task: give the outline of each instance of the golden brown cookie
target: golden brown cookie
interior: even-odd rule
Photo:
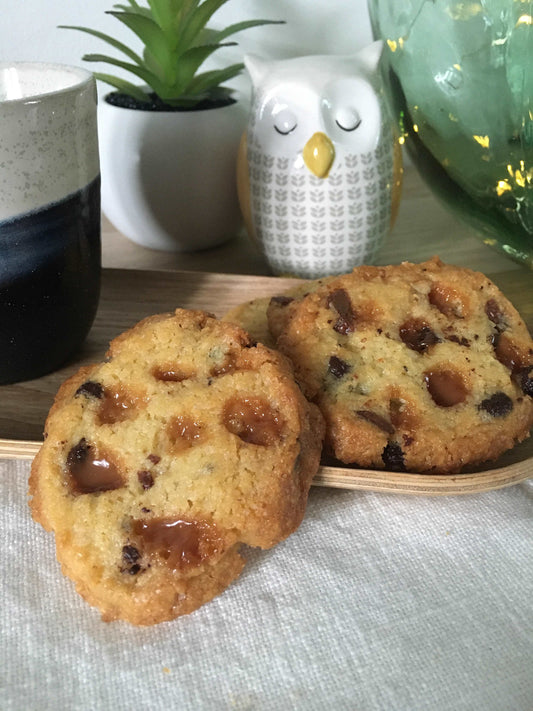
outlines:
[[[278,348],[292,359],[296,375],[309,398],[317,403],[326,419],[326,446],[340,461],[366,467],[422,472],[455,472],[467,465],[489,461],[528,436],[533,420],[533,342],[516,309],[484,274],[445,264],[436,258],[422,264],[404,263],[396,266],[355,268],[352,273],[333,279],[291,307],[278,339]]]
[[[222,320],[237,324],[247,332],[253,338],[257,341],[269,347],[275,347],[275,340],[269,330],[267,316],[267,311],[270,301],[270,297],[260,297],[239,305],[230,310],[223,316]]]
[[[293,379],[291,366],[284,356],[254,343],[242,329],[201,312],[178,309],[175,313],[147,318],[111,342],[107,362],[83,369],[62,385],[47,419],[45,441],[34,462],[30,479],[31,508],[34,518],[55,534],[57,555],[65,574],[74,580],[82,597],[99,608],[105,620],[122,619],[138,625],[153,624],[191,612],[221,592],[240,574],[243,562],[238,550],[241,543],[268,549],[294,531],[302,520],[311,481],[318,468],[324,423],[317,409],[306,401]]]
[[[273,343],[277,343],[277,339],[283,330],[293,311],[298,306],[299,302],[309,294],[314,292],[334,280],[336,277],[331,276],[318,279],[305,281],[281,294],[271,297],[267,309],[266,315],[267,319],[268,329],[273,339]]]
[[[296,303],[310,293],[335,277],[326,277],[315,280],[303,280],[298,284],[271,297],[260,297],[237,306],[229,311],[223,316],[223,320],[235,323],[240,326],[258,341],[270,347],[275,347],[276,340],[292,310]]]

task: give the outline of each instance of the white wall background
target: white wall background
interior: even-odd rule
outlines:
[[[372,41],[366,0],[230,0],[213,17],[212,26],[218,28],[237,21],[258,18],[286,20],[287,25],[259,27],[234,36],[238,47],[219,50],[213,57],[213,66],[224,65],[241,60],[244,53],[253,52],[272,58],[290,57],[305,54],[351,54]],[[111,71],[109,65],[84,63],[80,58],[87,52],[120,54],[99,40],[81,33],[57,28],[61,24],[84,25],[110,34],[137,49],[137,38],[116,19],[104,13],[110,10],[115,0],[0,0],[0,61],[16,60],[57,62],[84,66],[90,70]],[[235,84],[240,88],[247,88],[246,77]]]

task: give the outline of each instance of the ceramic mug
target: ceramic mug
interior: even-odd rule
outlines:
[[[101,259],[100,223],[100,183],[96,112],[97,98],[95,81],[91,73],[75,67],[40,63],[2,62],[0,66],[0,385],[35,378],[56,369],[76,351],[85,339],[94,319],[99,298]]]

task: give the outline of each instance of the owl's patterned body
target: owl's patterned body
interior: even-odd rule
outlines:
[[[391,197],[389,187],[392,181],[392,139],[380,143],[376,150],[360,154],[348,154],[339,159],[327,179],[318,178],[305,168],[293,168],[288,158],[266,154],[252,145],[248,150],[251,204],[256,236],[259,238],[268,261],[275,273],[289,273],[304,277],[312,278],[327,274],[340,274],[350,270],[352,266],[372,261],[391,223]]]
[[[353,266],[371,261],[390,227],[393,196],[398,186],[398,167],[395,156],[392,126],[379,82],[376,66],[379,53],[373,44],[365,55],[353,58],[311,57],[273,62],[247,57],[246,63],[254,84],[254,94],[247,132],[247,190],[240,189],[241,202],[249,200],[250,228],[258,239],[273,271],[310,278],[349,271]]]

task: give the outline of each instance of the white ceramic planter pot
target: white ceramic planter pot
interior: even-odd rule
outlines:
[[[142,111],[113,106],[103,99],[99,104],[98,119],[102,182],[102,210],[117,229],[133,241],[145,247],[170,251],[195,251],[218,245],[235,235],[242,223],[237,196],[235,170],[239,141],[246,123],[247,108],[241,100],[227,107],[199,111],[169,112]]]

